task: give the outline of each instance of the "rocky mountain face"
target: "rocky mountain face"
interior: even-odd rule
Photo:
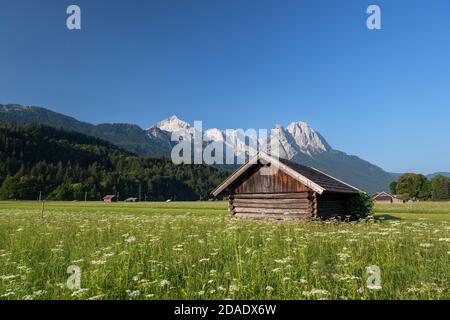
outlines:
[[[274,141],[279,147],[279,156],[299,163],[317,168],[370,193],[383,190],[388,190],[389,183],[396,179],[398,175],[389,173],[374,165],[360,158],[333,149],[322,136],[305,122],[301,121],[292,123],[285,127],[278,124],[269,132],[267,139],[254,141],[251,137],[245,138],[239,130],[223,130],[215,128],[204,130],[200,133],[188,123],[175,116],[167,118],[144,130],[136,125],[128,124],[107,124],[93,125],[43,108],[14,105],[0,105],[0,123],[13,122],[22,124],[29,123],[39,123],[59,127],[79,132],[106,140],[136,154],[169,157],[175,142],[171,141],[172,134],[176,132],[191,135],[197,134],[203,137],[204,145],[214,141],[224,146],[225,153],[230,152],[238,156],[245,156],[248,150],[247,145],[262,145]]]
[[[280,125],[276,125],[275,128],[269,131],[267,142],[259,137],[246,136],[238,130],[222,130],[217,128],[207,129],[202,132],[203,140],[206,144],[212,142],[219,142],[230,148],[234,153],[239,155],[244,154],[248,151],[248,146],[253,144],[255,146],[270,142],[274,138],[280,147],[280,156],[287,159],[291,159],[300,153],[312,156],[319,153],[331,151],[331,147],[320,134],[310,127],[306,122],[301,121],[299,122],[292,122],[286,129]],[[173,133],[185,134],[193,136],[196,131],[190,124],[180,119],[174,115],[164,120],[163,120],[146,130],[150,139],[157,140],[168,146],[172,146],[171,137]]]

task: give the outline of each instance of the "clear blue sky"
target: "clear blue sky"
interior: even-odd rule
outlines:
[[[144,128],[174,113],[186,121],[203,120],[205,127],[236,128],[270,128],[277,123],[285,125],[293,121],[304,120],[321,133],[334,148],[359,156],[387,170],[396,172],[413,171],[419,172],[450,171],[450,2],[446,0],[422,1],[296,0],[292,1],[238,0],[162,0],[140,1],[61,0],[47,1],[0,0],[0,102],[42,106],[92,123],[113,122],[135,123]],[[369,4],[379,4],[382,11],[382,31],[371,31],[366,28],[366,9]],[[82,9],[82,31],[66,30],[66,7],[77,3]]]

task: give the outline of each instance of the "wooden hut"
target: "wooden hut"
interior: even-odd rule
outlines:
[[[402,203],[403,201],[403,200],[395,195],[393,195],[383,191],[384,192],[375,193],[377,194],[372,195],[372,198],[375,202],[380,203]]]
[[[348,199],[361,191],[354,187],[316,169],[294,163],[288,160],[275,158],[263,152],[259,153],[233,173],[211,192],[215,197],[226,192],[229,196],[229,210],[232,216],[237,217],[262,218],[266,217],[279,218],[308,218],[315,217],[326,218],[336,216],[342,216],[346,214],[345,204]]]
[[[103,201],[107,203],[116,202],[118,201],[118,199],[116,195],[107,195],[103,197]]]

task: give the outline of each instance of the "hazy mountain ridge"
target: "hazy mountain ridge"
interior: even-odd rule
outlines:
[[[35,200],[41,192],[45,199],[64,200],[100,200],[105,194],[119,194],[123,199],[142,196],[142,199],[161,200],[173,199],[186,200],[208,199],[211,191],[227,174],[206,165],[176,165],[166,158],[136,156],[104,140],[77,132],[40,124],[0,124],[0,200],[12,199]]]
[[[26,107],[18,105],[0,105],[0,122],[6,123],[11,122],[22,124],[31,123],[38,123],[67,129],[79,132],[106,140],[128,151],[141,155],[148,155],[170,157],[171,148],[175,144],[171,140],[172,133],[180,130],[192,135],[196,131],[190,124],[180,119],[176,116],[172,116],[159,122],[145,130],[136,125],[130,124],[105,124],[95,125],[39,107]],[[280,156],[296,162],[315,167],[370,193],[382,190],[388,190],[389,183],[397,178],[398,174],[386,172],[381,168],[355,156],[333,149],[322,136],[304,121],[290,123],[287,127],[276,125],[269,139],[277,139],[280,143]],[[202,132],[205,141],[227,143],[238,135],[237,130],[224,130],[212,128]],[[246,141],[238,141],[235,150],[236,154],[246,153]]]
[[[57,113],[47,109],[39,107],[33,107],[10,104],[11,105],[0,105],[0,123],[10,123],[25,124],[32,123],[43,124],[55,127],[61,127],[67,130],[71,130],[102,139],[110,142],[128,151],[141,155],[166,155],[165,147],[153,142],[149,140],[145,131],[138,126],[133,124],[120,123],[112,124],[103,124],[95,125],[78,120],[72,117]]]
[[[435,173],[434,173],[426,175],[427,178],[430,179],[431,179],[436,176],[440,175],[448,177],[450,177],[450,172],[437,172]]]

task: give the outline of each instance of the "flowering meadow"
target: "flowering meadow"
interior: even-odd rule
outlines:
[[[397,205],[378,205],[374,217],[361,222],[246,220],[232,219],[228,216],[225,202],[192,202],[119,204],[52,202],[46,203],[42,218],[40,204],[36,202],[1,202],[0,207],[0,299],[443,299],[450,299],[450,203],[429,203]],[[379,282],[376,286],[368,286],[368,279],[372,274],[366,269],[371,266],[380,267]],[[74,267],[78,270],[79,284],[74,287],[69,285]]]

